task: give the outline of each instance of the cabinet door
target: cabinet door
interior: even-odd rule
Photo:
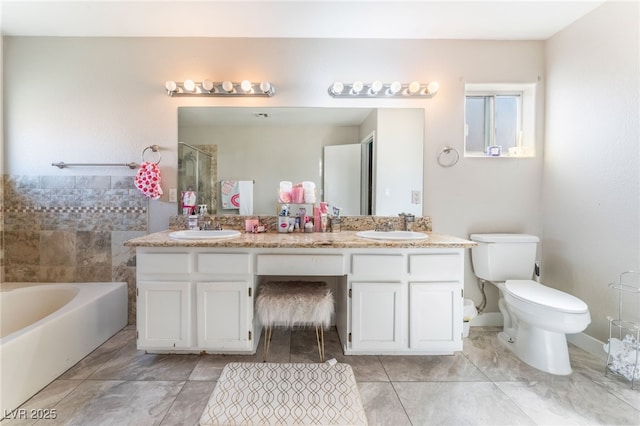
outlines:
[[[409,282],[410,311],[409,330],[409,344],[411,349],[436,350],[450,351],[462,349],[462,307],[463,301],[461,284],[457,282]]]
[[[246,349],[251,347],[250,318],[252,299],[250,295],[251,287],[249,281],[222,281],[218,282],[197,282],[197,319],[198,329],[197,333],[198,347],[207,350],[217,350]]]
[[[156,281],[142,281],[137,283],[137,319],[138,339],[137,343],[138,349],[175,349],[186,348],[191,345],[191,301],[190,282]]]
[[[398,282],[352,282],[352,349],[357,350],[388,350],[406,348],[406,326],[407,318],[406,311],[407,301],[405,284]]]

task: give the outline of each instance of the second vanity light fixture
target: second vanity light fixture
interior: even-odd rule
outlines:
[[[345,83],[338,81],[329,86],[328,92],[332,97],[339,98],[431,98],[436,95],[439,89],[439,83],[434,81],[426,84],[416,81],[406,84],[395,81],[391,83],[383,83],[380,81],[375,81],[371,83],[364,83],[361,81],[356,81],[352,83]]]
[[[220,82],[214,82],[206,79],[201,82],[196,82],[192,80],[186,80],[183,82],[168,81],[164,84],[168,96],[257,96],[270,97],[275,94],[275,87],[269,82],[265,81],[257,83],[246,80],[239,82],[224,81]]]

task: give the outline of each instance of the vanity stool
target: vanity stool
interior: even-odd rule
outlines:
[[[264,345],[264,361],[267,361],[273,326],[281,326],[292,327],[298,325],[315,325],[320,362],[324,362],[324,328],[329,327],[332,313],[334,312],[334,299],[333,294],[324,281],[269,281],[264,283],[259,287],[255,304],[256,312],[265,330]]]

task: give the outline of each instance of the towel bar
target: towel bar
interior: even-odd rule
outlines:
[[[123,167],[121,166],[128,167],[131,169],[135,169],[138,165],[138,164],[134,162],[126,163],[69,163],[59,162],[50,164],[61,169],[69,167]]]

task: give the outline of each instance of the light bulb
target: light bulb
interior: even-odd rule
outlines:
[[[169,80],[171,81],[166,81],[165,86],[166,90],[169,92],[173,92],[177,91],[177,85],[175,81]]]
[[[397,81],[393,81],[395,82],[392,82],[389,88],[389,93],[393,95],[394,94],[398,93],[401,89],[401,83]]]
[[[358,94],[362,91],[363,87],[363,83],[360,81],[355,81],[352,85],[352,94]]]
[[[419,92],[420,88],[420,83],[417,81],[412,81],[409,85],[408,90],[410,94],[414,94]]]
[[[378,93],[382,88],[382,86],[383,86],[381,81],[378,80],[371,83],[370,89],[369,93],[374,95]]]
[[[260,83],[260,90],[264,93],[269,93],[271,90],[271,86],[270,82],[266,81],[264,81]]]
[[[428,84],[427,87],[428,94],[434,95],[438,92],[439,88],[439,84],[437,81],[433,81]]]
[[[183,86],[186,92],[193,92],[195,89],[195,84],[193,80],[185,80]]]
[[[243,80],[240,85],[241,89],[246,93],[248,93],[252,91],[252,83],[248,80]]]
[[[344,87],[343,83],[338,81],[339,82],[336,82],[332,85],[331,92],[336,95],[337,95],[341,94],[344,88]]]
[[[205,90],[210,92],[212,90],[214,86],[212,81],[207,79],[204,79],[202,83],[202,88]]]
[[[230,93],[233,91],[233,86],[232,82],[228,81],[224,81],[222,84],[222,87],[225,92]]]

